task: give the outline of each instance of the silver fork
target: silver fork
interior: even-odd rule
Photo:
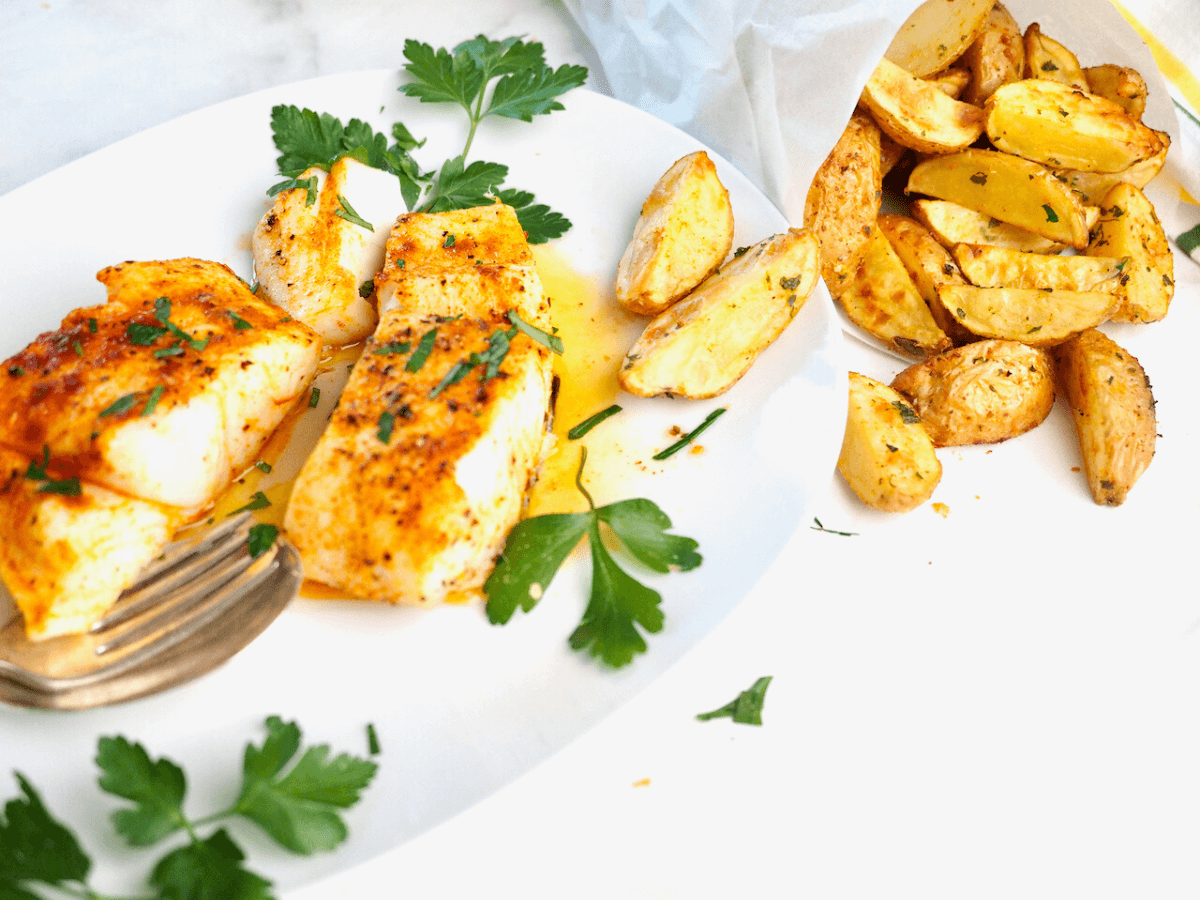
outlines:
[[[247,512],[195,537],[171,544],[86,634],[32,642],[26,639],[19,616],[0,630],[0,700],[22,706],[50,709],[85,709],[122,702],[151,694],[206,673],[235,654],[261,633],[295,597],[303,579],[298,552],[281,535],[269,550],[252,559],[247,545],[252,519]]]

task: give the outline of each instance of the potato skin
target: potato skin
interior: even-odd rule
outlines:
[[[1018,24],[1005,7],[997,1],[985,18],[982,29],[965,53],[963,58],[972,75],[972,79],[963,98],[966,102],[982,105],[999,86],[1022,79],[1025,63],[1025,52],[1023,36]]]
[[[1138,360],[1101,332],[1092,328],[1055,349],[1060,382],[1072,409],[1088,484],[1096,504],[1115,506],[1122,504],[1135,483],[1149,465],[1154,454],[1156,435],[1154,401],[1149,380]]]
[[[1053,359],[1047,351],[1014,341],[984,340],[948,351],[938,356],[913,365],[899,373],[891,386],[911,402],[936,447],[1000,442],[1024,433],[1039,425],[1053,408],[1055,397],[1055,379]]]
[[[1086,252],[1089,257],[1105,257],[1128,260],[1123,268],[1117,293],[1120,301],[1111,315],[1113,320],[1133,323],[1159,321],[1167,315],[1174,292],[1174,271],[1172,254],[1164,231],[1151,203],[1137,187],[1128,183],[1118,183],[1106,194],[1099,219]]]
[[[619,302],[633,312],[655,316],[685,295],[719,267],[731,249],[734,230],[733,214],[727,190],[720,181],[714,164],[704,151],[697,151],[676,161],[658,181],[643,205],[634,233],[619,263],[616,278],[616,295]]]
[[[803,218],[805,227],[810,229],[818,240],[821,254],[821,274],[831,294],[836,297],[856,271],[864,253],[867,239],[874,233],[882,195],[881,131],[869,115],[857,109],[834,147],[815,175],[807,194]]]
[[[883,383],[855,372],[850,372],[847,424],[837,468],[855,493],[869,506],[883,511],[908,512],[928,500],[940,480],[942,468],[934,450],[933,444],[915,412],[898,392]]]

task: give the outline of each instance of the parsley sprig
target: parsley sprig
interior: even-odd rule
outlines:
[[[285,180],[271,187],[268,194],[301,187],[307,190],[307,204],[315,203],[315,183],[298,177],[313,165],[326,170],[345,155],[398,176],[407,208],[436,212],[488,204],[496,198],[513,207],[531,243],[541,243],[563,235],[572,224],[562,215],[539,203],[529,191],[503,187],[509,168],[499,163],[467,159],[479,127],[485,119],[494,116],[525,121],[564,108],[556,98],[587,81],[587,67],[566,64],[555,69],[546,65],[543,45],[513,37],[494,42],[480,35],[449,50],[407,39],[404,69],[412,79],[398,90],[425,103],[452,103],[462,108],[468,119],[468,132],[462,152],[433,169],[424,172],[411,154],[426,142],[415,138],[401,122],[392,125],[392,141],[357,118],[344,124],[332,115],[292,106],[277,105],[272,111],[271,125],[279,155],[278,167]]]
[[[648,647],[638,627],[655,634],[664,626],[660,594],[641,583],[619,567],[604,544],[600,527],[602,522],[632,556],[655,572],[686,571],[699,567],[702,559],[694,539],[666,533],[671,526],[670,518],[651,500],[635,498],[597,507],[581,481],[588,451],[583,447],[575,484],[590,506],[588,512],[548,514],[521,520],[510,533],[502,556],[484,586],[489,620],[494,624],[506,624],[519,607],[527,613],[537,604],[565,559],[586,534],[592,563],[592,579],[589,600],[581,622],[568,639],[572,649],[585,649],[615,669],[628,664]]]
[[[101,737],[98,743],[96,761],[101,773],[98,783],[102,791],[129,802],[112,813],[113,828],[131,847],[148,847],[182,833],[187,840],[162,855],[147,878],[154,900],[269,900],[271,883],[243,866],[246,857],[225,826],[201,835],[216,823],[239,819],[252,822],[283,847],[301,856],[336,848],[349,834],[340,812],[356,804],[376,773],[377,764],[344,753],[331,758],[327,745],[302,748],[300,727],[274,716],[266,719],[267,735],[261,746],[246,746],[240,794],[230,807],[202,818],[191,818],[184,809],[188,784],[182,767],[167,758],[153,759],[142,746],[123,737]],[[87,882],[93,863],[73,832],[50,814],[33,785],[19,773],[15,774],[21,795],[8,801],[0,818],[0,899],[43,900],[43,890],[100,900],[100,896]]]

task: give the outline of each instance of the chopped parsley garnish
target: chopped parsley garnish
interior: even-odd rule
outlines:
[[[419,371],[430,355],[433,349],[437,334],[437,328],[435,327],[426,332],[419,341],[416,349],[406,364],[406,370],[411,373]]]
[[[376,355],[400,355],[408,353],[411,348],[410,342],[391,342],[385,343],[374,349],[372,353]]]
[[[834,530],[824,527],[818,518],[814,517],[815,526],[810,526],[811,529],[841,536],[857,536],[857,533]]]
[[[1189,230],[1184,232],[1176,237],[1176,242],[1185,254],[1191,255],[1200,245],[1200,223]]]
[[[319,388],[315,387],[312,387],[310,393],[308,405],[309,409],[317,407],[320,401],[321,392]]]
[[[569,430],[567,436],[569,440],[576,440],[583,437],[595,427],[610,417],[621,411],[622,407],[614,404],[589,417]]]
[[[597,508],[581,481],[587,454],[583,447],[575,484],[590,506],[588,512],[550,514],[523,519],[510,531],[502,556],[484,586],[489,620],[494,624],[506,624],[518,607],[528,613],[538,603],[566,558],[586,534],[593,568],[589,599],[581,622],[568,639],[572,649],[586,650],[614,669],[628,664],[647,648],[639,627],[650,634],[660,631],[664,622],[660,595],[636,580],[619,567],[602,541],[601,523],[618,538],[622,546],[639,561],[658,573],[693,570],[702,562],[695,539],[666,533],[672,522],[658,506],[646,499],[627,499]]]
[[[670,457],[689,444],[726,411],[728,407],[721,407],[712,411],[699,426],[665,449],[654,455],[653,459],[660,461]]]
[[[359,215],[352,207],[347,199],[342,194],[337,195],[338,207],[335,211],[335,215],[349,222],[372,232],[374,231],[374,226]]]
[[[455,243],[455,235],[452,233],[448,233],[443,241],[442,246],[444,248],[450,248],[454,247]]]
[[[164,390],[164,386],[160,384],[155,387],[148,398],[141,414],[141,418],[149,417],[155,410]]]
[[[120,397],[98,414],[101,417],[120,414],[129,411],[138,401],[138,393],[134,392]]]
[[[317,198],[317,184],[318,180],[315,175],[304,179],[290,178],[276,184],[267,190],[267,195],[273,197],[282,191],[294,189],[306,189],[306,194],[305,206],[309,207],[313,206]]]
[[[395,415],[389,411],[385,411],[379,416],[377,436],[382,443],[387,444],[390,442],[395,422]]]
[[[262,491],[258,491],[253,494],[249,502],[243,506],[227,514],[227,518],[244,512],[257,510],[269,507],[272,503]]]
[[[250,330],[254,328],[254,325],[240,316],[232,310],[227,311],[233,322],[236,330]]]
[[[1043,204],[1042,207],[1046,215],[1047,222],[1052,223],[1056,223],[1059,221],[1059,217],[1053,208],[1048,204]]]
[[[7,372],[10,377],[22,377],[26,374],[24,369],[18,365],[13,365],[8,368]]]
[[[263,460],[259,460],[253,465],[265,474],[270,474],[273,468],[270,464]]]
[[[274,544],[278,535],[278,528],[274,525],[267,523],[256,523],[250,527],[247,540],[247,548],[251,558],[256,558],[269,550]]]
[[[96,318],[93,317],[88,319],[88,326],[90,333],[96,334],[98,330],[98,323]]]
[[[375,728],[372,723],[368,723],[367,728],[367,734],[368,750],[371,756],[377,755],[381,752],[381,748]]]
[[[360,285],[358,293],[361,298],[365,299],[369,298],[375,289],[374,280],[369,278]]]
[[[741,692],[737,698],[724,706],[710,712],[698,714],[696,719],[703,721],[724,717],[731,718],[736,723],[762,726],[761,715],[767,689],[772,679],[772,675],[758,678],[749,689]]]
[[[40,463],[35,459],[31,459],[24,476],[27,480],[34,480],[43,481],[47,479],[46,469],[49,463],[50,457],[49,446],[44,444],[43,449],[42,459]]]
[[[920,417],[912,407],[901,401],[892,401],[891,404],[900,413],[903,424],[920,424]]]
[[[509,310],[507,317],[512,324],[523,333],[560,355],[564,352],[564,344],[561,337],[555,334],[550,334],[525,321],[513,310]]]

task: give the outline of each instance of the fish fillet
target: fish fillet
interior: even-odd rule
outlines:
[[[329,346],[353,344],[371,334],[377,323],[376,309],[371,300],[371,279],[381,269],[387,236],[398,215],[406,209],[397,177],[345,156],[332,165],[328,173],[314,167],[304,172],[296,183],[314,182],[311,193],[306,185],[280,192],[272,207],[258,224],[251,239],[256,275],[265,297],[317,331]]]
[[[197,516],[234,477],[246,469],[313,380],[322,346],[315,332],[257,297],[225,266],[199,259],[129,262],[102,270],[97,278],[109,288],[108,303],[71,312],[61,324],[0,365],[0,577],[25,617],[26,633],[34,640],[86,630],[167,544],[178,527]]]
[[[525,493],[543,450],[550,399],[551,363],[548,347],[516,330],[509,313],[544,331],[549,331],[549,308],[523,234],[511,209],[500,205],[473,210],[401,216],[389,240],[385,269],[376,280],[380,298],[381,320],[353,371],[328,427],[296,480],[285,520],[286,531],[301,553],[306,576],[365,599],[426,605],[480,588],[522,510]],[[492,373],[486,363],[473,363],[507,341],[509,349]]]

